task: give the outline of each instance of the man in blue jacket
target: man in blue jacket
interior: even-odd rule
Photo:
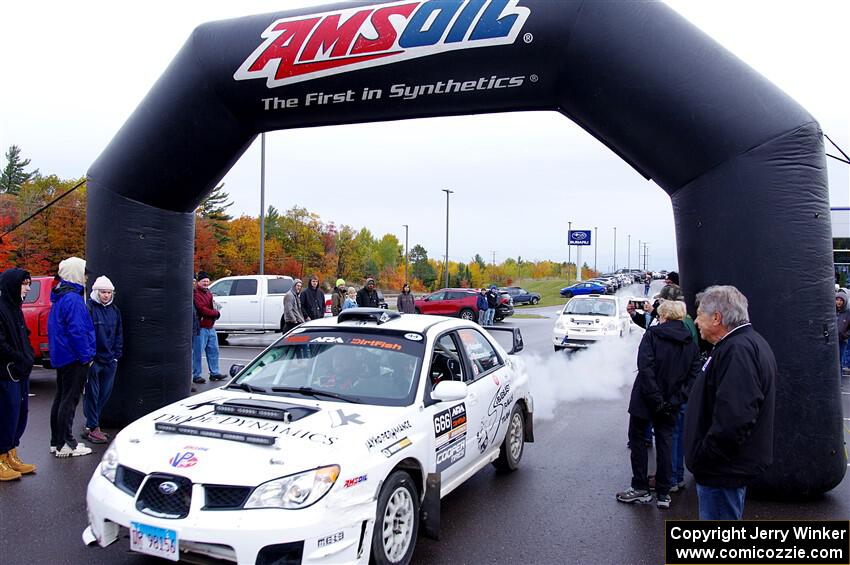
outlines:
[[[88,370],[96,354],[94,327],[83,297],[86,279],[84,259],[71,257],[60,262],[58,272],[60,282],[51,293],[52,305],[48,319],[48,337],[51,360],[57,371],[57,388],[51,411],[51,452],[60,458],[81,456],[91,454],[91,449],[74,438],[72,431],[74,415],[82,393]]]
[[[107,276],[100,276],[94,283],[88,304],[95,332],[97,353],[88,373],[85,389],[84,410],[86,425],[83,436],[94,444],[102,444],[108,442],[108,436],[99,427],[100,416],[112,390],[118,362],[123,353],[123,336],[120,310],[114,304],[114,285]]]

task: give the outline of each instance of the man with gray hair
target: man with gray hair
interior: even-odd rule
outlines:
[[[712,344],[713,348],[691,390],[686,417],[684,438],[686,463],[696,479],[699,504],[699,518],[703,520],[738,520],[742,518],[747,485],[759,476],[773,460],[773,433],[776,363],[771,347],[749,322],[747,298],[735,286],[711,286],[697,297],[698,304],[696,324],[703,339]]]

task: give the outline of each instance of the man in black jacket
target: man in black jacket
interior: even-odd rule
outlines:
[[[773,432],[776,362],[771,348],[761,335],[754,330],[749,322],[747,298],[734,286],[711,286],[697,297],[699,303],[696,322],[702,338],[714,346],[691,391],[685,422],[685,460],[696,480],[699,503],[699,518],[705,520],[741,520],[747,485],[761,473],[773,460]]]
[[[302,312],[306,321],[319,319],[323,318],[325,309],[325,298],[324,293],[319,286],[319,281],[318,276],[314,274],[310,279],[307,288],[300,294],[301,308]]]
[[[365,286],[358,291],[356,297],[357,305],[360,307],[364,307],[379,308],[380,306],[374,278],[367,278]]]

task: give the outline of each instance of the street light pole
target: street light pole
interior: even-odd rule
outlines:
[[[446,242],[445,261],[444,265],[445,275],[445,288],[448,288],[449,284],[449,265],[448,261],[449,253],[448,255],[449,243],[449,195],[453,193],[454,191],[447,189],[442,189],[446,194]]]
[[[405,224],[403,226],[405,229],[405,282],[409,282],[408,273],[408,232],[409,226]]]
[[[617,239],[616,235],[617,229],[618,228],[614,227],[614,239],[613,260],[613,269],[616,273],[617,268],[616,257],[616,249]]]
[[[264,275],[264,220],[265,216],[264,197],[265,175],[265,131],[261,135],[261,162],[260,195],[260,237],[259,260],[259,274]]]
[[[598,227],[594,227],[594,269],[597,273],[598,275],[597,264],[597,258],[598,236]]]
[[[631,274],[630,261],[630,233],[628,236],[628,253],[627,268],[629,272],[629,274]]]
[[[571,278],[570,277],[571,250],[570,239],[571,226],[571,222],[568,222],[568,256],[567,273],[568,277],[567,278],[567,285],[569,286]]]

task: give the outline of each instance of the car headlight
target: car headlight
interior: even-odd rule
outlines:
[[[304,508],[313,504],[322,498],[330,489],[338,478],[340,469],[338,465],[331,465],[273,480],[260,485],[253,491],[243,508],[278,508],[291,509]]]
[[[556,322],[555,327],[558,329],[566,329],[567,327],[567,322],[565,318],[561,317],[559,317],[559,318]]]
[[[100,470],[101,475],[114,484],[115,482],[118,465],[118,452],[115,443],[117,442],[113,442],[104,454],[101,461]]]
[[[611,322],[607,324],[604,329],[607,331],[611,331],[616,329],[617,326],[615,322]]]

